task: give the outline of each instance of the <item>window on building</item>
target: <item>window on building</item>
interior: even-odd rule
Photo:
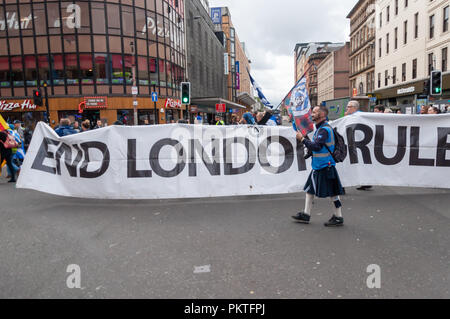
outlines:
[[[389,32],[386,36],[386,54],[389,54]]]
[[[93,67],[92,54],[81,54],[79,55],[80,65],[80,76],[82,80],[82,84],[93,84],[94,74]]]
[[[414,21],[415,19],[415,31],[414,36],[416,40],[418,38],[419,28],[419,13],[416,13],[415,16]]]
[[[386,18],[388,24],[390,20],[390,6],[387,6],[386,13],[387,17]]]
[[[109,65],[108,60],[108,55],[104,54],[95,54],[94,60],[95,62],[95,68],[96,80],[97,84],[108,84],[110,76],[109,75],[109,67],[106,67]]]
[[[393,84],[396,84],[396,72],[397,74],[396,70],[397,71],[396,67],[393,67],[393,74],[392,76]]]
[[[379,17],[379,26],[381,29],[382,25],[382,12],[380,12]]]
[[[77,55],[75,54],[65,54],[65,64],[66,70],[67,84],[69,85],[73,84],[74,85],[79,83],[79,70],[77,62]]]
[[[434,68],[433,67],[433,53],[430,53],[428,56],[428,74],[430,75]]]
[[[406,21],[404,21],[404,44],[407,44],[407,32],[408,22]]]
[[[382,40],[380,37],[379,42],[379,56],[381,59],[382,53]]]
[[[396,50],[398,47],[398,28],[396,27],[394,31],[394,49]]]
[[[417,59],[414,59],[412,65],[412,79],[416,79],[417,77]]]
[[[449,10],[450,6],[448,6],[443,9],[443,32],[447,32],[449,29]]]
[[[403,63],[402,66],[402,82],[406,81],[406,63]]]
[[[405,0],[405,8],[408,7],[408,0]]]
[[[378,88],[382,87],[381,86],[381,73],[378,73]]]
[[[446,72],[447,70],[448,51],[448,48],[447,47],[442,49],[442,72]]]
[[[385,70],[385,86],[388,86],[388,81],[389,75],[388,74],[388,70]]]
[[[430,39],[433,39],[434,37],[434,27],[435,19],[435,15],[431,15],[429,19],[430,20],[429,35]]]
[[[399,3],[399,0],[395,0],[395,15],[398,15],[399,10],[399,6],[397,5],[399,5],[398,1]]]

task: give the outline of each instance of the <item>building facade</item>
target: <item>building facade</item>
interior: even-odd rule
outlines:
[[[215,31],[223,35],[226,50],[225,59],[225,67],[228,78],[227,83],[228,94],[227,96],[228,100],[241,105],[247,109],[250,109],[256,102],[253,97],[250,79],[248,72],[251,72],[251,61],[247,55],[247,51],[244,45],[240,40],[232,21],[230,11],[228,7],[223,7],[219,8],[212,8],[211,15],[216,27]]]
[[[294,57],[295,65],[295,83],[297,83],[301,78],[304,75],[306,79],[311,105],[318,105],[318,68],[321,63],[330,53],[335,51],[345,45],[345,43],[317,42],[313,43],[300,43],[296,45]]]
[[[200,115],[206,121],[212,123],[214,120],[215,110],[214,103],[204,103],[198,102],[207,99],[227,99],[227,78],[224,73],[224,57],[225,49],[224,45],[216,35],[215,28],[210,16],[210,10],[208,1],[192,0],[186,2],[186,26],[187,48],[187,74],[188,80],[191,84],[191,96],[192,100],[191,111],[194,117]]]
[[[350,84],[350,90],[349,95],[354,98],[360,100],[364,106],[368,106],[368,96],[371,96],[375,88],[374,84],[375,76],[375,25],[376,21],[375,16],[375,0],[359,0],[347,16],[347,19],[350,19],[350,51],[349,55],[350,65],[350,74],[349,78]]]
[[[349,96],[349,56],[350,44],[346,43],[343,47],[329,54],[321,63],[318,68],[318,104],[331,100],[343,98]]]
[[[410,107],[416,103],[417,95],[423,93],[424,86],[423,84],[429,75],[425,54],[427,34],[427,16],[426,11],[427,3],[423,1],[411,1],[407,2],[391,0],[378,0],[376,14],[377,18],[376,41],[376,86],[375,93],[379,103],[390,106]]]
[[[139,123],[163,123],[182,117],[183,113],[179,97],[180,84],[185,78],[184,0],[149,0],[143,1],[131,0],[73,1],[17,1],[9,0],[0,2],[0,77],[1,113],[5,118],[36,121],[45,119],[46,107],[29,106],[33,90],[47,85],[50,125],[56,125],[61,117],[72,116],[77,119],[104,120],[111,124],[118,119],[129,125],[134,122],[132,87],[134,82],[138,90],[137,101]],[[157,103],[152,103],[151,92],[157,92],[160,97]],[[93,96],[101,101],[98,107],[91,103]]]
[[[450,96],[450,70],[448,61],[450,45],[450,23],[449,19],[450,9],[450,0],[432,0],[427,2],[427,18],[428,22],[426,38],[426,58],[428,71],[432,68],[435,70],[441,70],[443,73],[443,93],[441,97],[433,97],[430,103],[437,104],[449,104]]]

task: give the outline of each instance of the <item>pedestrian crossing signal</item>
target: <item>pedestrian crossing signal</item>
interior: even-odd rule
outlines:
[[[43,104],[42,96],[40,91],[39,89],[37,90],[33,90],[33,101],[34,105],[38,106],[42,106]]]
[[[190,82],[182,82],[181,85],[181,96],[182,104],[184,104],[189,105],[191,102],[191,93]]]
[[[438,96],[442,95],[442,72],[440,71],[433,71],[431,75],[431,95]]]

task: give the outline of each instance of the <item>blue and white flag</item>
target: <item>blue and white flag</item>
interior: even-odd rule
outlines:
[[[249,73],[250,80],[253,86],[256,90],[258,94],[258,96],[263,104],[268,107],[273,108],[273,106],[266,98],[262,92],[262,90],[258,83],[257,83]]]

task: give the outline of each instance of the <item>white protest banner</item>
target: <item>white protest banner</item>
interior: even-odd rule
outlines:
[[[290,127],[220,126],[187,125],[179,124],[135,127],[113,126],[59,138],[47,124],[39,123],[36,129],[18,180],[17,187],[37,190],[58,195],[86,198],[134,199],[190,198],[291,193],[302,191],[310,170],[310,160],[305,161],[303,146],[295,139],[295,131]],[[450,188],[450,115],[410,115],[358,113],[332,122],[349,146],[349,154],[344,162],[337,165],[343,186],[374,185],[421,187]]]

